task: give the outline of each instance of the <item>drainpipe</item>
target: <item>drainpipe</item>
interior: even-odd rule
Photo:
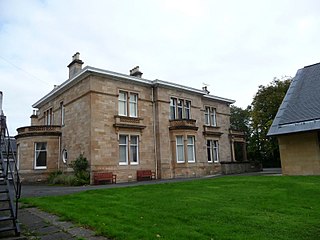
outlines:
[[[60,170],[60,166],[61,156],[61,136],[59,136],[58,140],[59,138],[58,146],[59,144],[58,152],[59,150],[58,159],[58,163],[57,168],[58,166],[58,172]]]
[[[156,130],[156,115],[155,108],[154,91],[154,86],[152,86],[152,103],[153,119],[153,127],[154,143],[154,147],[155,163],[155,171],[156,179],[158,179],[158,162],[157,151],[157,147]]]

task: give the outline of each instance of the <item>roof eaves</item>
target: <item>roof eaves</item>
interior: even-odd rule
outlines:
[[[230,99],[216,96],[212,95],[204,95],[203,97],[216,100],[219,101],[226,102],[230,104],[232,104],[236,102],[235,100]]]
[[[65,88],[69,86],[82,76],[84,76],[88,71],[89,67],[87,66],[80,71],[80,72],[70,79],[68,79],[65,81],[60,85],[56,88],[54,89],[50,92],[35,103],[31,106],[34,108],[38,108],[49,99],[53,97],[57,94],[64,90]]]
[[[172,88],[180,89],[191,92],[203,95],[204,94],[206,94],[207,93],[203,90],[201,90],[185,86],[182,85],[169,82],[157,79],[155,80],[153,80],[152,83],[153,85],[157,85],[164,86]]]

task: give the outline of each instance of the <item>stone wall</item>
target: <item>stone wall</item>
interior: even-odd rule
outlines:
[[[236,174],[248,172],[257,172],[262,171],[262,164],[257,162],[221,162],[221,173],[224,174]]]
[[[318,133],[315,131],[307,132],[283,135],[278,136],[279,147],[281,160],[282,170],[282,175],[320,175],[320,149]]]

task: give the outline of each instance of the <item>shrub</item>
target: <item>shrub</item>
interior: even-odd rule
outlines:
[[[87,160],[83,155],[84,154],[80,154],[78,158],[72,163],[72,168],[73,168],[76,179],[75,185],[80,185],[89,184],[90,182],[90,174],[88,171],[89,164]]]
[[[53,184],[55,183],[53,183],[55,179],[55,178],[62,174],[62,171],[58,170],[59,171],[52,172],[49,174],[48,179],[48,183]]]

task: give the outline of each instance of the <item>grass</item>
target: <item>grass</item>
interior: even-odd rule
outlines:
[[[320,233],[320,176],[300,177],[287,177],[255,176],[245,177],[235,176],[212,179],[207,179],[176,183],[172,183],[90,191],[64,196],[33,198],[23,199],[23,202],[36,206],[46,211],[57,214],[65,220],[69,220],[95,230],[97,233],[113,239],[251,239],[319,239]]]

